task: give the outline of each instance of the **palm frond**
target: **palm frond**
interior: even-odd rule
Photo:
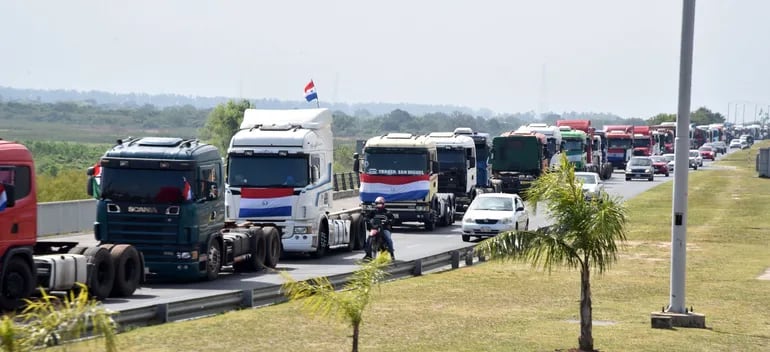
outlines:
[[[282,286],[282,290],[287,297],[291,300],[302,300],[302,308],[313,315],[318,315],[330,317],[341,317],[340,311],[341,305],[341,301],[340,296],[336,294],[333,286],[327,277],[319,277],[310,279],[310,282],[306,281],[297,281],[292,278],[285,272],[280,272],[281,276],[286,280]]]
[[[554,266],[564,265],[570,267],[577,267],[581,261],[577,253],[563,238],[563,233],[555,227],[542,227],[535,231],[513,231],[501,233],[494,237],[486,240],[477,245],[474,249],[481,255],[489,256],[491,260],[506,261],[526,261],[536,268],[541,267],[551,272]]]

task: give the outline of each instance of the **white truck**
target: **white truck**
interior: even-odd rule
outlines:
[[[265,110],[260,109],[246,109],[239,130],[231,139],[227,157],[227,167],[226,218],[238,222],[250,222],[262,227],[276,226],[282,235],[282,253],[308,253],[315,257],[323,257],[329,249],[339,248],[354,250],[363,248],[366,234],[360,211],[356,209],[340,212],[330,213],[333,203],[333,191],[332,172],[333,156],[332,113],[326,109]]]
[[[465,212],[475,193],[477,173],[475,141],[471,137],[464,135],[457,135],[453,132],[432,132],[428,136],[436,145],[439,164],[438,193],[449,193],[454,195],[454,201],[452,209],[453,213]]]
[[[400,225],[406,222],[421,222],[426,230],[431,231],[438,225],[450,225],[453,221],[454,194],[438,193],[439,168],[436,145],[432,139],[425,135],[417,136],[407,133],[390,133],[368,139],[363,148],[363,161],[358,154],[354,155],[354,171],[361,174],[360,197],[362,209],[366,211],[374,209],[374,200],[379,196],[383,196],[387,203],[387,207],[396,218],[395,225]]]

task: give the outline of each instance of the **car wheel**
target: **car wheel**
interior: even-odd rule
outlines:
[[[665,177],[669,177],[669,173],[667,172],[665,175]]]
[[[470,235],[462,235],[462,241],[465,242],[470,242]]]
[[[648,179],[648,181],[653,181],[654,180],[654,176],[651,175]]]

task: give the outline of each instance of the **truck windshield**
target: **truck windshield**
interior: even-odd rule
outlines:
[[[427,152],[417,153],[413,153],[398,151],[388,151],[366,150],[364,156],[364,173],[372,175],[422,175],[427,174],[428,159]]]
[[[583,146],[583,142],[580,140],[572,139],[568,139],[570,140],[565,140],[565,149],[568,151],[582,151],[584,147]]]
[[[648,147],[650,146],[650,142],[648,138],[638,139],[635,138],[634,141],[634,147]]]
[[[608,138],[608,148],[617,148],[628,149],[632,147],[632,141],[629,139],[622,139]]]
[[[441,170],[448,170],[452,168],[465,168],[465,160],[466,162],[465,153],[463,150],[445,150],[447,149],[441,150],[441,148],[438,152],[438,156],[439,166]]]
[[[101,177],[101,198],[117,202],[128,202],[146,204],[178,204],[187,200],[184,191],[188,186],[193,199],[196,199],[195,175],[192,170],[133,169],[103,167]]]
[[[252,156],[230,155],[228,162],[228,185],[236,187],[303,187],[309,185],[309,162],[306,156],[301,156],[256,155]]]

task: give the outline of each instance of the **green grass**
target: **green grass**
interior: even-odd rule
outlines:
[[[717,164],[737,169],[700,170],[690,173],[686,304],[706,316],[708,329],[650,329],[650,314],[668,303],[672,182],[658,186],[628,202],[630,223],[627,243],[617,263],[604,276],[592,275],[594,320],[611,322],[607,325],[594,325],[595,348],[605,351],[770,351],[770,282],[755,279],[770,265],[770,222],[765,211],[770,208],[770,180],[757,178],[754,169],[756,146],[748,151],[737,151]],[[576,347],[579,333],[579,272],[559,269],[550,275],[535,271],[525,264],[486,264],[384,284],[365,315],[361,335],[361,351],[551,351]],[[350,351],[350,329],[342,323],[311,318],[299,311],[299,304],[289,303],[258,309],[227,313],[215,317],[133,330],[118,336],[120,351],[176,351],[199,350],[236,351]],[[71,345],[68,350],[89,350],[89,345]]]

